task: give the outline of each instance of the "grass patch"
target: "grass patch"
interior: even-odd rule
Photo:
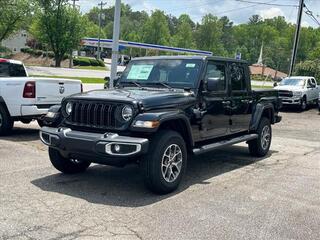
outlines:
[[[53,76],[37,75],[31,75],[31,77],[36,77],[53,78],[59,78],[68,79],[81,80],[83,84],[84,83],[103,83],[101,84],[105,83],[104,79],[98,78],[79,77],[75,77],[61,76]]]
[[[95,70],[108,71],[109,69],[108,67],[94,66],[75,66],[72,68],[77,69],[91,70]]]

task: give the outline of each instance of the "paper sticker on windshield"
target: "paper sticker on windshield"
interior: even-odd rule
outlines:
[[[148,79],[153,68],[153,65],[132,65],[129,73],[127,77],[127,79],[132,80],[146,80]]]
[[[197,65],[194,63],[187,63],[186,66],[186,68],[193,68]]]

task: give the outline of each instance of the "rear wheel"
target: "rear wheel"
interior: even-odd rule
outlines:
[[[146,185],[150,190],[156,193],[164,194],[169,193],[177,189],[181,181],[183,175],[186,168],[187,160],[187,153],[186,146],[184,140],[179,133],[169,130],[163,130],[156,134],[151,141],[149,153],[145,156],[141,163],[141,165]]]
[[[272,137],[272,131],[270,121],[268,118],[263,117],[260,121],[260,123],[256,132],[258,134],[258,138],[253,140],[249,141],[249,151],[252,156],[258,157],[262,157],[266,155],[270,149]]]
[[[14,123],[9,114],[4,107],[0,105],[0,136],[6,135],[10,133],[13,127],[13,125]]]
[[[63,173],[68,174],[72,174],[84,172],[90,165],[91,163],[86,161],[82,161],[74,159],[66,158],[61,155],[58,150],[51,148],[49,148],[49,154],[50,160],[53,166],[58,170]]]

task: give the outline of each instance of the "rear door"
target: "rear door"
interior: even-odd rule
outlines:
[[[201,121],[201,136],[202,140],[224,136],[228,133],[229,129],[229,123],[230,117],[229,106],[228,104],[232,102],[228,93],[228,88],[226,70],[226,64],[224,63],[212,61],[208,61],[207,66],[205,78],[205,82],[212,81],[216,81],[216,86],[215,90],[211,91],[205,91],[203,94],[203,98],[205,106],[206,112],[203,117]]]
[[[45,79],[41,78],[37,79],[38,78],[35,79],[36,83],[36,96],[37,104],[60,104],[63,98],[69,96],[73,94],[80,93],[81,91],[81,83],[82,82],[78,81],[63,79],[51,79],[49,78]]]
[[[228,72],[230,76],[231,86],[231,97],[232,101],[231,108],[231,128],[230,126],[231,133],[236,133],[246,131],[249,129],[250,121],[251,121],[252,107],[253,100],[252,95],[249,73],[247,65],[242,63],[230,63],[228,66]]]

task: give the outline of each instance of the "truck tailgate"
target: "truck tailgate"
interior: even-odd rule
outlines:
[[[73,94],[80,93],[81,91],[81,81],[79,80],[60,79],[44,78],[35,78],[36,86],[36,100],[37,104],[55,104],[60,103],[63,98]]]

